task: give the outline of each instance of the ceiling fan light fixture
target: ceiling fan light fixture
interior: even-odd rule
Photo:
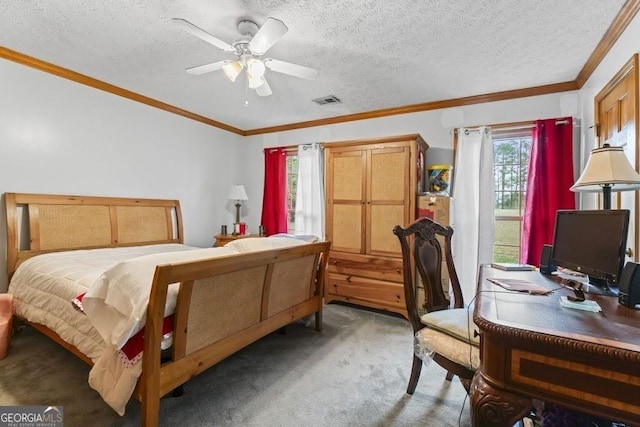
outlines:
[[[223,64],[222,68],[227,78],[232,82],[234,82],[243,69],[242,64],[238,61],[230,61]]]
[[[246,63],[247,69],[247,73],[253,78],[260,78],[264,75],[266,68],[263,62],[259,59],[251,57],[251,58],[247,59]]]
[[[247,19],[242,19],[237,23],[237,27],[242,37],[231,44],[225,42],[212,35],[193,24],[181,18],[175,18],[171,21],[179,27],[206,42],[222,50],[235,54],[236,60],[221,60],[208,64],[187,68],[186,71],[191,74],[200,75],[222,69],[229,81],[235,82],[244,69],[246,75],[243,86],[245,90],[249,88],[254,89],[257,95],[263,97],[269,96],[273,93],[266,77],[266,69],[279,73],[305,79],[312,79],[318,76],[318,71],[312,68],[271,58],[260,59],[270,48],[288,32],[287,26],[280,20],[270,17],[259,27],[254,21]]]

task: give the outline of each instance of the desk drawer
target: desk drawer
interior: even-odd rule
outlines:
[[[331,252],[329,257],[328,266],[329,273],[336,273],[346,275],[354,275],[382,281],[388,281],[403,284],[403,275],[402,271],[403,265],[401,258],[383,257],[378,257]]]
[[[328,285],[325,292],[347,299],[352,298],[356,300],[370,301],[379,304],[401,308],[405,308],[404,289],[403,285],[393,282],[382,281],[358,276],[330,273],[329,278]]]

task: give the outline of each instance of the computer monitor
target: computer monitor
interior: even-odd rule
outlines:
[[[551,259],[557,266],[588,275],[590,285],[583,288],[586,292],[600,294],[615,295],[624,264],[630,212],[626,210],[557,210]]]

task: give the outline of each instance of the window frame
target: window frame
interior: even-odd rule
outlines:
[[[498,221],[512,221],[517,222],[519,231],[517,245],[511,244],[498,244],[494,238],[492,256],[493,261],[514,262],[519,262],[521,253],[522,243],[522,227],[524,220],[526,205],[526,189],[528,176],[529,163],[533,138],[532,132],[533,124],[531,123],[525,125],[521,124],[514,126],[505,125],[494,130],[492,128],[492,141],[495,150],[496,142],[519,140],[519,144],[517,156],[518,162],[506,166],[516,166],[519,174],[524,170],[527,175],[522,179],[518,179],[518,187],[517,191],[512,189],[506,190],[495,185],[494,192],[495,197],[494,212],[494,221],[497,230]],[[519,215],[498,215],[497,197],[499,193],[515,193],[519,193],[517,210],[518,209]],[[516,249],[516,259],[511,258],[507,259],[496,257],[498,248]],[[523,163],[524,158],[522,154],[522,144],[521,140],[529,139],[529,152],[527,156],[527,165]],[[494,178],[498,172],[494,158]]]
[[[286,176],[287,202],[287,232],[290,234],[295,234],[295,206],[297,194],[297,162],[298,154],[297,150],[286,150],[287,172]],[[294,156],[296,160],[296,167],[294,172],[291,172],[289,162]],[[291,189],[291,176],[295,176],[296,180]],[[289,198],[293,192],[293,199]],[[293,204],[293,206],[290,205],[290,200]]]

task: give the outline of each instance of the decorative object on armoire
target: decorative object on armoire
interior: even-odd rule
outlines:
[[[592,150],[584,170],[579,178],[571,188],[571,191],[578,192],[603,192],[603,209],[611,209],[611,192],[616,192],[640,189],[640,176],[630,163],[624,152],[623,147],[615,146],[610,146],[607,142],[601,147]]]
[[[404,299],[401,250],[400,245],[392,230],[397,225],[407,226],[416,220],[418,185],[417,169],[419,153],[424,157],[429,145],[417,134],[365,140],[348,141],[325,144],[326,222],[326,239],[332,242],[325,292],[325,302],[340,301],[398,313],[406,317],[407,313]]]
[[[240,209],[241,205],[240,201],[244,201],[249,200],[243,185],[239,185],[235,184],[237,185],[233,185],[228,196],[228,200],[235,200],[236,213],[235,217],[234,228],[233,234],[239,234],[240,230]]]
[[[442,195],[450,195],[450,189],[452,178],[452,174],[453,166],[449,165],[437,164],[439,165],[433,165],[428,168],[429,174],[429,190],[430,192]]]
[[[227,225],[223,225],[221,226],[221,230],[220,234],[222,235],[226,235],[228,234],[227,229]]]

